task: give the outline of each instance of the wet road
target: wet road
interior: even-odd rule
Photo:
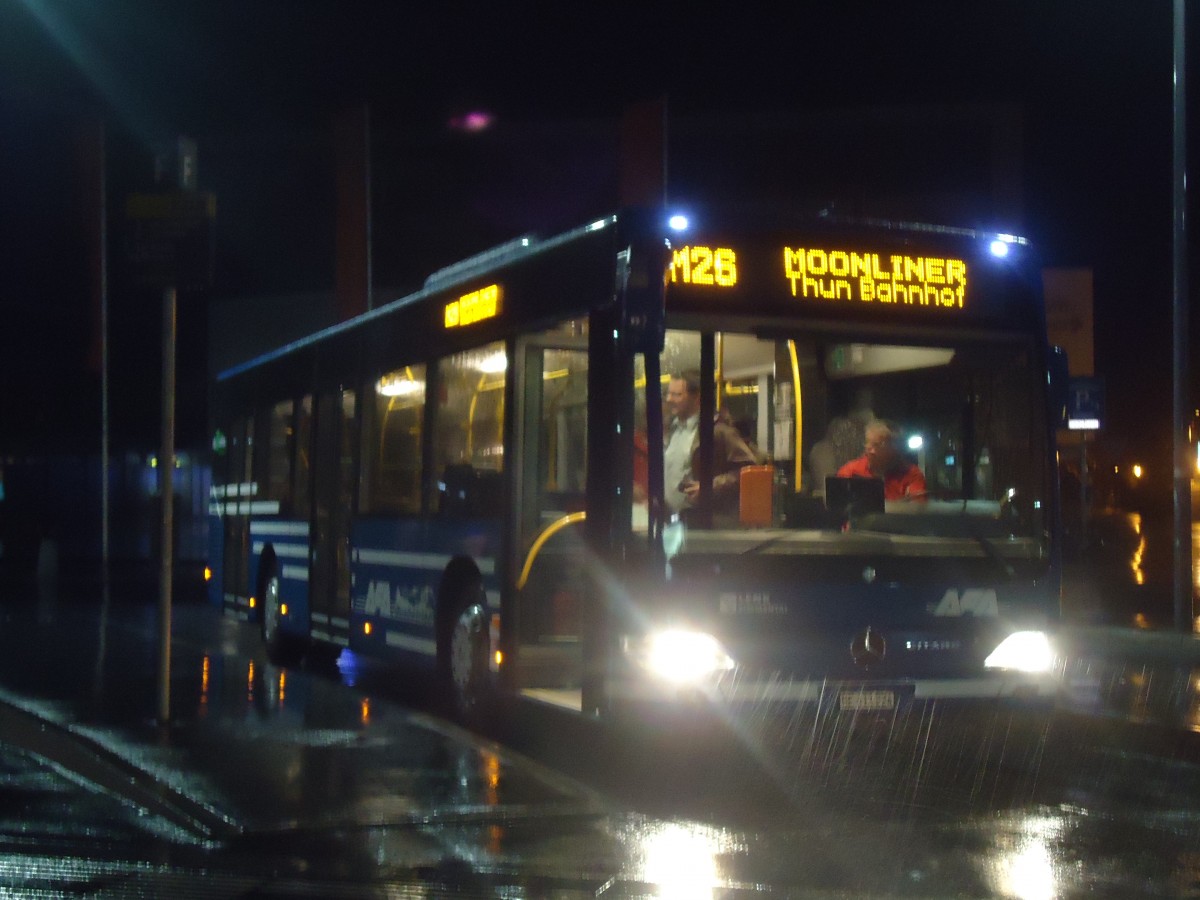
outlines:
[[[1061,709],[911,707],[894,716],[849,715],[823,720],[765,708],[729,724],[726,740],[716,742],[668,725],[652,737],[621,733],[527,706],[488,740],[467,734],[437,717],[437,705],[403,672],[342,660],[285,670],[267,664],[252,628],[191,605],[176,609],[171,727],[155,725],[154,609],[138,604],[36,603],[8,595],[0,606],[0,698],[95,750],[90,763],[29,757],[10,712],[0,722],[0,891],[31,896],[226,896],[733,897],[753,895],[839,897],[943,897],[1200,896],[1200,752],[1188,728],[1138,724]],[[1103,552],[1075,570],[1070,587],[1084,620],[1130,618],[1162,604],[1152,566],[1139,585],[1133,553],[1153,559],[1127,518],[1096,539]],[[1164,679],[1146,666],[1127,666],[1122,676],[1133,695],[1153,696],[1145,680]],[[140,795],[119,785],[128,764],[143,772]]]

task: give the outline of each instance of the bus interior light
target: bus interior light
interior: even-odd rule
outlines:
[[[1052,669],[1054,662],[1054,651],[1048,636],[1043,631],[1017,631],[1006,637],[984,661],[984,668],[1012,670],[1030,673],[1046,673]]]

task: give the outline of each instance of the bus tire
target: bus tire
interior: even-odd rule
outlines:
[[[459,567],[455,574],[448,570],[447,576],[454,588],[443,597],[446,604],[438,641],[439,665],[448,693],[448,700],[456,717],[468,724],[482,725],[488,721],[495,698],[489,663],[490,647],[489,624],[485,594],[477,570],[467,573]]]
[[[476,601],[462,608],[456,617],[450,634],[449,661],[452,694],[456,712],[468,721],[480,721],[489,711],[491,696],[491,682],[488,657],[490,653],[486,607]]]
[[[296,663],[301,655],[298,643],[282,631],[280,624],[282,606],[280,598],[280,577],[278,564],[274,554],[269,548],[265,551],[260,563],[259,592],[262,607],[260,622],[262,640],[268,660],[275,665],[288,665]]]

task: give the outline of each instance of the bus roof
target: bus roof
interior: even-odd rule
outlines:
[[[483,273],[497,270],[516,262],[532,258],[616,224],[619,216],[612,214],[545,240],[530,236],[522,237],[474,255],[432,273],[419,290],[376,307],[350,319],[340,322],[261,354],[217,373],[216,381],[225,381],[339,334],[355,329],[404,307],[414,305],[472,279]]]

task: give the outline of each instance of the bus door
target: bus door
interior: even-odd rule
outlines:
[[[580,590],[584,588],[585,547],[583,517],[587,479],[587,398],[588,356],[583,328],[567,326],[527,339],[518,345],[519,377],[516,390],[520,407],[517,428],[516,509],[517,535],[513,562],[516,582],[517,685],[522,694],[579,710],[582,670],[580,635]]]
[[[318,395],[314,440],[315,492],[313,500],[310,583],[311,627],[316,636],[340,643],[348,636],[350,599],[349,542],[356,483],[356,392],[348,389],[323,391]]]

